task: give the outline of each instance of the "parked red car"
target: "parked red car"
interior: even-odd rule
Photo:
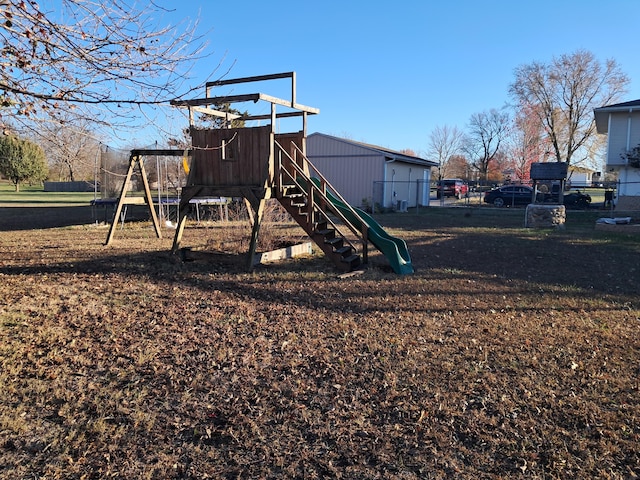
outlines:
[[[449,196],[453,196],[460,199],[468,195],[468,186],[463,180],[459,179],[443,179],[437,183],[437,198],[440,198]]]

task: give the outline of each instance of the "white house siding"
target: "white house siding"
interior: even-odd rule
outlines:
[[[626,160],[620,156],[640,144],[640,112],[625,113],[614,113],[610,115],[610,120],[608,136],[607,158],[607,162],[609,166],[622,165],[626,165]]]
[[[628,166],[622,155],[640,144],[640,103],[636,101],[624,104],[607,107],[603,107],[597,115],[607,114],[608,120],[606,125],[601,122],[597,132],[608,134],[607,145],[607,168],[617,172],[619,183],[617,195],[617,209],[622,210],[640,210],[640,169]]]
[[[640,169],[628,167],[620,170],[619,173],[619,187],[617,203],[618,210],[640,210]]]
[[[639,145],[640,143],[640,112],[635,112],[630,115],[631,121],[629,132],[630,134],[628,149],[630,150]]]
[[[620,156],[640,144],[640,112],[635,111],[631,113],[626,112],[614,113],[610,115],[607,163],[618,171],[619,185],[617,207],[621,210],[633,210],[640,209],[640,169],[625,166],[627,161]]]
[[[608,165],[624,165],[625,162],[620,155],[626,151],[627,151],[628,137],[628,114],[619,114],[610,116],[610,119],[608,141],[608,157],[607,161]]]

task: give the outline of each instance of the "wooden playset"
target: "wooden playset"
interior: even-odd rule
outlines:
[[[296,99],[296,72],[275,74],[207,82],[205,98],[172,101],[172,105],[189,110],[191,140],[189,174],[181,193],[177,223],[172,251],[177,252],[183,239],[190,204],[194,199],[210,197],[243,198],[252,218],[253,225],[248,255],[248,268],[252,268],[266,200],[275,197],[332,262],[342,271],[352,271],[367,261],[367,249],[370,241],[386,255],[397,273],[409,273],[413,271],[404,242],[388,235],[372,218],[348,205],[340,195],[306,157],[306,136],[308,116],[320,113],[318,109],[299,104]],[[107,242],[111,241],[120,210],[129,200],[125,193],[133,171],[138,167],[145,189],[144,199],[135,199],[136,203],[144,202],[148,204],[158,237],[161,233],[141,159],[146,155],[183,155],[184,151],[174,150],[132,150],[128,174],[117,205]],[[212,94],[216,88],[282,79],[290,81],[290,99],[283,99],[261,93],[216,96]],[[245,122],[267,122],[260,126],[236,128],[197,128],[193,117],[196,113],[220,117],[226,124],[237,118]],[[267,104],[270,108],[270,114],[231,114],[220,107],[247,102]],[[275,132],[280,118],[300,117],[302,121],[302,130],[286,133]]]

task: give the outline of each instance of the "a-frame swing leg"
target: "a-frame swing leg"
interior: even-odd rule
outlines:
[[[257,247],[258,236],[261,222],[264,214],[266,203],[266,199],[262,198],[259,201],[254,217],[253,226],[249,250],[248,257],[248,269],[249,271],[253,270],[254,264],[254,260]]]
[[[154,206],[150,188],[143,161],[137,156],[137,161],[140,171],[145,193],[145,200],[149,208],[157,238],[162,238],[162,234],[159,222]],[[160,199],[158,199],[159,205],[160,203]]]
[[[127,173],[125,179],[123,183],[116,208],[114,213],[109,231],[104,245],[109,245],[113,238],[122,209],[129,184],[132,176],[135,163],[138,157],[130,156],[129,165]]]
[[[154,205],[144,167],[139,155],[130,155],[128,171],[122,186],[118,201],[107,237],[104,245],[109,245],[113,239],[114,235],[122,209],[125,204],[138,204],[141,202],[131,202],[127,200],[126,194],[136,163],[139,167],[140,173],[145,191],[145,197],[144,201],[148,205],[157,237],[161,239],[161,231],[157,216],[154,209]]]

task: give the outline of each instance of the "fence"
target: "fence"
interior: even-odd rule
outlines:
[[[373,181],[371,203],[362,206],[374,213],[381,213],[393,211],[405,211],[410,208],[417,211],[421,208],[436,204],[444,205],[444,199],[437,198],[437,181],[428,182],[422,179],[411,181]],[[613,197],[613,204],[618,204],[622,210],[640,210],[640,182],[607,181],[594,183],[591,187],[578,186],[573,189],[583,190],[586,188],[602,190],[602,198]],[[469,192],[467,197],[463,199],[466,204],[475,205],[483,205],[484,192],[506,184],[493,181],[476,181],[468,183]],[[541,192],[551,192],[555,190],[552,182],[538,182],[537,187]],[[617,192],[638,191],[637,196],[627,196],[619,198]],[[521,185],[533,186],[533,181],[516,182]],[[568,190],[571,185],[567,185]]]
[[[94,182],[84,181],[55,182],[49,181],[44,181],[44,192],[90,192],[97,191],[98,187]]]
[[[108,199],[116,198],[122,189],[122,185],[125,179],[128,167],[130,152],[126,150],[123,150],[107,147],[101,150],[100,161],[99,179],[101,199]],[[132,183],[134,188],[136,183],[136,178]]]
[[[415,181],[377,181],[373,182],[371,205],[364,205],[374,212],[382,212],[396,210],[404,211],[408,208],[413,208],[419,206],[428,206],[431,194],[431,185],[427,182],[423,180],[417,180]]]

